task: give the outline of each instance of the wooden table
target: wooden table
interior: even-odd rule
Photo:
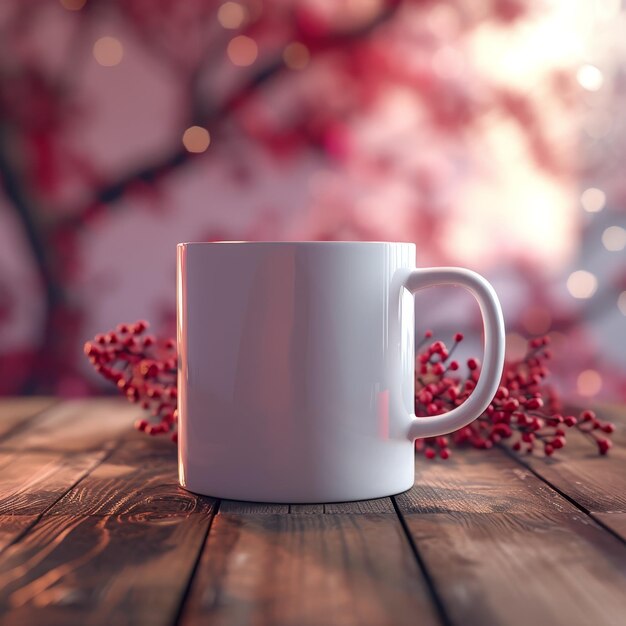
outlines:
[[[611,456],[600,458],[582,437],[568,436],[570,448],[555,459],[516,456],[503,449],[459,451],[448,462],[417,460],[415,488],[394,498],[341,504],[313,505],[263,505],[198,497],[177,487],[175,446],[165,439],[149,438],[131,429],[138,409],[115,399],[58,402],[47,398],[0,401],[0,583],[1,625],[166,625],[225,624],[398,626],[404,624],[623,625],[626,619],[626,410],[614,409],[610,417],[619,423]]]

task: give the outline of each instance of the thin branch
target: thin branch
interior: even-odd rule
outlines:
[[[177,146],[171,152],[152,162],[142,166],[114,181],[99,188],[92,197],[82,208],[72,212],[55,223],[57,228],[79,229],[85,221],[107,210],[109,206],[119,200],[131,186],[137,183],[153,183],[165,174],[174,171],[196,156],[189,153],[181,146]],[[257,89],[285,70],[283,59],[279,57],[267,63],[222,104],[201,114],[201,105],[193,105],[191,113],[191,123],[211,127],[224,120],[234,111],[248,100],[251,94],[255,93]],[[317,44],[316,51],[325,51],[365,37],[392,17],[400,3],[392,2],[374,19],[367,24],[350,32],[328,38]]]

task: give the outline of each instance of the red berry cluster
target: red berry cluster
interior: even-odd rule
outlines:
[[[576,428],[596,443],[600,454],[606,454],[613,444],[608,437],[614,430],[613,424],[600,421],[592,411],[583,411],[579,417],[562,415],[559,397],[545,382],[548,372],[545,364],[550,356],[547,337],[530,340],[527,353],[523,359],[505,364],[501,385],[487,410],[471,424],[449,435],[423,439],[416,442],[416,449],[432,460],[437,456],[446,460],[450,455],[450,443],[486,449],[503,440],[511,440],[513,450],[530,453],[539,447],[547,456],[566,445],[566,428]],[[133,324],[121,324],[113,331],[99,335],[85,344],[85,352],[97,371],[116,384],[131,402],[137,402],[157,419],[142,419],[135,424],[138,429],[152,435],[167,433],[176,441],[177,403],[177,378],[176,345],[174,339],[162,340],[146,334],[147,322],[139,321]],[[464,336],[458,332],[450,349],[440,340],[427,344],[433,333],[428,331],[418,349],[415,378],[415,412],[419,417],[444,413],[463,403],[475,388],[480,372],[480,363],[474,357],[466,361],[468,372],[464,379],[452,373],[459,371],[459,363],[451,357]]]
[[[600,421],[592,411],[584,410],[579,416],[563,415],[560,401],[555,391],[544,382],[549,373],[545,363],[551,358],[548,336],[529,340],[527,352],[522,360],[506,363],[499,389],[485,412],[471,424],[447,436],[427,438],[416,442],[416,448],[431,460],[438,455],[445,460],[450,456],[449,441],[458,446],[468,444],[476,448],[486,449],[503,440],[511,440],[513,450],[530,453],[539,448],[548,456],[566,445],[566,429],[575,428],[594,441],[600,454],[605,455],[613,444],[608,437],[614,430],[613,424]],[[450,351],[441,340],[428,344],[433,332],[427,331],[418,350],[416,369],[415,413],[420,417],[444,413],[463,403],[475,388],[480,372],[480,364],[474,357],[467,360],[468,375],[463,379],[449,374],[459,369],[458,362],[450,359],[464,335],[457,333]]]
[[[149,324],[143,320],[132,324],[119,324],[115,330],[104,334],[99,334],[85,344],[84,351],[98,372],[111,381],[123,392],[129,401],[138,403],[151,414],[153,419],[141,419],[135,423],[136,428],[151,435],[170,433],[173,441],[177,440],[176,426],[177,418],[177,368],[176,345],[174,339],[162,340],[145,333]]]

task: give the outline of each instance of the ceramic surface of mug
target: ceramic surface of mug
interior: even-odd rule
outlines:
[[[177,266],[177,324],[179,359],[179,476],[181,485],[194,492],[229,499],[291,503],[345,501],[387,496],[409,489],[414,483],[414,439],[447,433],[471,422],[487,407],[498,387],[504,359],[504,326],[498,299],[489,283],[476,273],[460,268],[416,268],[415,244],[378,242],[218,242],[178,244]],[[444,415],[418,418],[413,415],[414,373],[414,291],[443,284],[464,286],[477,298],[484,321],[485,351],[482,373],[472,396],[461,406]]]

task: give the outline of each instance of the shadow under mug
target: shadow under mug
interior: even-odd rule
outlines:
[[[218,242],[178,244],[177,254],[177,332],[179,355],[179,484],[193,492],[221,498],[269,502],[334,502],[382,497],[405,491],[414,484],[414,439],[445,434],[470,423],[486,409],[499,385],[504,359],[504,325],[499,302],[491,285],[477,273],[461,268],[416,268],[415,244],[383,242]],[[484,325],[484,354],[482,371],[474,392],[464,404],[441,416],[414,417],[415,319],[413,292],[436,285],[459,285],[469,290],[479,303]]]

